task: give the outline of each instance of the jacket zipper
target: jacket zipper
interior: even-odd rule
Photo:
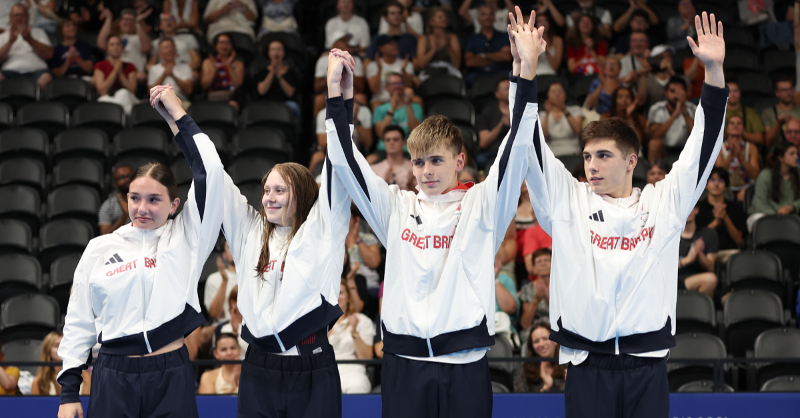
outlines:
[[[428,272],[429,288],[427,296],[426,322],[425,320],[426,328],[425,333],[426,337],[426,341],[428,346],[429,356],[434,358],[434,355],[431,344],[430,339],[431,329],[430,316],[430,305],[431,301],[432,285],[434,270],[430,269],[430,265],[429,260],[428,251],[425,251],[425,261],[427,268]],[[437,213],[438,207],[438,201],[434,201],[434,213]]]
[[[142,313],[143,320],[142,324],[143,332],[143,336],[147,347],[148,353],[153,353],[148,339],[147,333],[146,320],[146,311],[145,307],[146,303],[145,292],[145,277],[146,271],[143,264],[142,264],[140,285],[141,283],[142,307]],[[142,238],[143,242],[142,247],[142,263],[144,263],[144,259],[146,256],[146,241],[145,232],[146,231],[142,230]]]

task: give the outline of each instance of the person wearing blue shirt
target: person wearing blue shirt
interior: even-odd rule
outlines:
[[[78,28],[77,24],[71,21],[64,21],[60,26],[60,32],[62,36],[62,42],[54,47],[53,57],[50,60],[49,65],[55,78],[61,78],[67,76],[74,76],[78,77],[85,76],[92,77],[95,59],[92,52],[91,45],[84,41],[76,39]]]
[[[494,14],[491,7],[484,5],[478,8],[478,21],[481,26],[481,31],[470,36],[467,41],[464,50],[465,65],[470,70],[465,80],[469,86],[480,76],[489,73],[505,73],[511,70],[512,56],[508,36],[494,29]]]

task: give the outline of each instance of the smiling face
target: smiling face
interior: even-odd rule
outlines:
[[[465,157],[463,153],[454,154],[451,150],[443,146],[439,146],[426,155],[419,155],[412,159],[413,170],[413,174],[416,179],[421,191],[430,196],[437,196],[457,185],[457,179],[458,173],[463,169]]]
[[[582,36],[590,36],[594,27],[594,24],[591,17],[583,15],[580,19],[578,25],[578,29]]]
[[[551,331],[543,327],[538,327],[532,331],[530,336],[533,349],[538,356],[548,358],[556,356],[555,350],[557,343],[549,339],[550,332]]]
[[[159,57],[163,63],[174,63],[176,55],[177,54],[174,42],[171,40],[165,40],[160,43],[159,52]]]
[[[227,35],[219,35],[215,44],[215,48],[217,52],[220,57],[228,57],[234,48],[230,39]]]
[[[226,337],[218,339],[214,351],[214,357],[218,360],[239,360],[240,354],[241,349],[238,343],[237,339],[226,336]]]
[[[262,198],[262,202],[268,223],[269,222],[279,226],[288,226],[292,224],[295,208],[292,202],[292,194],[289,186],[277,170],[273,170],[266,179],[264,186],[264,192]]]
[[[136,17],[132,14],[123,14],[119,21],[119,26],[121,31],[126,34],[132,34],[136,33]]]
[[[152,230],[163,226],[167,221],[170,215],[176,211],[181,200],[176,197],[171,201],[167,187],[151,177],[145,175],[137,178],[130,183],[128,198],[128,207],[133,226],[145,230]]]
[[[552,258],[550,254],[544,254],[540,255],[533,260],[533,268],[534,272],[538,277],[542,278],[546,278],[550,276],[551,268],[551,258]]]
[[[585,173],[594,193],[599,194],[607,194],[613,197],[628,197],[620,195],[632,184],[632,173],[638,160],[636,154],[624,154],[617,146],[614,140],[608,139],[596,139],[586,144],[583,151]]]
[[[9,13],[9,20],[10,26],[14,26],[20,28],[25,28],[28,23],[29,16],[26,8],[20,4],[15,4],[17,5],[12,6]]]

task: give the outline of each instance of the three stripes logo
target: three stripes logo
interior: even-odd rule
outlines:
[[[602,215],[602,210],[599,211],[589,216],[589,219],[595,221],[604,222],[603,213]]]
[[[122,263],[123,261],[119,255],[115,253],[105,264],[106,265],[117,263]]]

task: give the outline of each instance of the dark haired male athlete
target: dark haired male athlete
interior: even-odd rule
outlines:
[[[575,180],[548,148],[538,125],[528,132],[534,139],[534,152],[530,157],[526,179],[535,213],[541,226],[553,238],[553,257],[549,300],[552,331],[550,338],[560,344],[560,364],[571,363],[566,382],[566,417],[629,417],[666,418],[669,414],[669,399],[666,364],[669,348],[674,346],[675,320],[680,236],[686,220],[701,195],[723,140],[723,124],[728,94],[722,68],[725,52],[721,23],[704,13],[696,18],[698,41],[687,40],[693,52],[706,66],[705,81],[692,132],[677,162],[664,180],[640,190],[632,187],[632,175],[638,159],[639,139],[633,128],[616,118],[591,123],[580,133],[588,185]]]

